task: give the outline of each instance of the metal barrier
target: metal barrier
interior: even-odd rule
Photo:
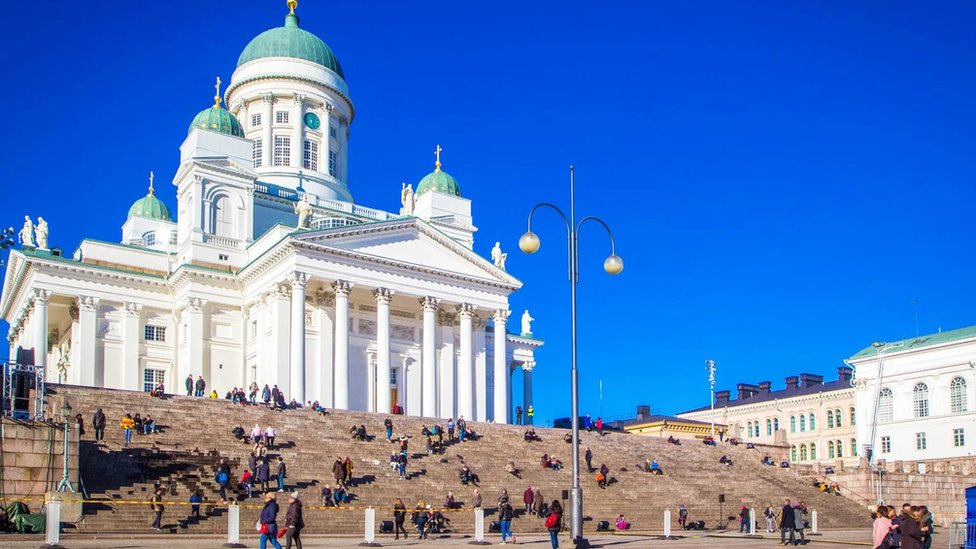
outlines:
[[[948,549],[976,549],[976,523],[968,524],[965,522],[955,522],[950,525],[948,532]]]

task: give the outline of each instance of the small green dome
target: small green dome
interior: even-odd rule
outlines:
[[[422,194],[429,191],[435,191],[460,197],[461,196],[460,187],[455,178],[443,171],[438,166],[434,171],[427,175],[419,182],[416,193],[418,195]]]
[[[144,197],[136,201],[130,208],[128,214],[128,218],[136,217],[171,222],[172,218],[169,208],[159,199],[154,194],[153,187],[150,187],[149,193]]]
[[[238,137],[244,137],[244,132],[240,123],[234,115],[219,105],[215,105],[202,111],[195,116],[188,129],[188,133],[195,128],[201,128],[228,134]]]
[[[237,62],[238,67],[248,62],[261,58],[284,57],[302,59],[325,67],[344,79],[343,71],[336,56],[325,42],[313,34],[304,30],[299,27],[299,17],[292,12],[286,16],[284,26],[270,29],[258,35],[245,47]]]

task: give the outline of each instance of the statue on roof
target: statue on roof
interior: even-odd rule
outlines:
[[[401,200],[401,205],[400,214],[409,216],[413,215],[414,203],[414,192],[411,184],[402,183]]]
[[[523,314],[521,318],[521,336],[532,336],[531,322],[535,320],[529,313],[528,309],[526,309]]]
[[[310,204],[308,193],[304,193],[299,201],[297,201],[294,207],[295,214],[298,214],[298,228],[303,229],[311,227],[311,216],[312,210]]]
[[[34,226],[29,216],[25,215],[25,221],[21,230],[18,234],[19,239],[23,246],[28,246],[32,247],[35,246],[34,235]]]
[[[48,224],[42,217],[38,217],[38,219],[35,231],[37,247],[40,249],[48,249]]]
[[[504,271],[506,268],[505,266],[507,258],[508,253],[503,253],[500,246],[500,242],[496,242],[494,246],[491,251],[491,258],[494,265]]]

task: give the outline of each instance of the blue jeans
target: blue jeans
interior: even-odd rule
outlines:
[[[279,491],[284,491],[284,486],[285,488],[284,481],[284,476],[282,475],[278,475],[277,477],[278,487]]]
[[[388,440],[392,438],[393,431],[392,428],[387,428],[386,431],[386,437]]]
[[[401,476],[401,477],[405,477],[406,473],[406,463],[399,463],[398,466],[399,472]]]
[[[557,531],[553,530],[549,530],[550,536],[550,538],[552,549],[558,549],[559,546],[558,541],[558,535]]]
[[[511,521],[501,521],[500,526],[501,538],[503,542],[508,538],[514,538],[511,532]]]
[[[795,537],[796,533],[795,528],[791,526],[782,526],[781,529],[781,543],[786,543],[787,531],[789,535],[789,543],[795,546],[796,539]]]
[[[462,443],[465,439],[467,434],[466,430],[460,430],[459,433],[459,439]]]
[[[273,523],[267,525],[268,534],[261,534],[260,539],[260,549],[266,549],[266,545],[269,540],[276,549],[282,549],[281,545],[277,540],[277,525]]]
[[[132,429],[124,429],[124,440],[127,445],[130,441],[131,443],[132,433]]]

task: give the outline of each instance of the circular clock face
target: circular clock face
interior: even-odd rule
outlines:
[[[314,130],[318,129],[320,125],[320,121],[318,116],[313,113],[306,113],[304,117],[304,122],[307,127]]]

